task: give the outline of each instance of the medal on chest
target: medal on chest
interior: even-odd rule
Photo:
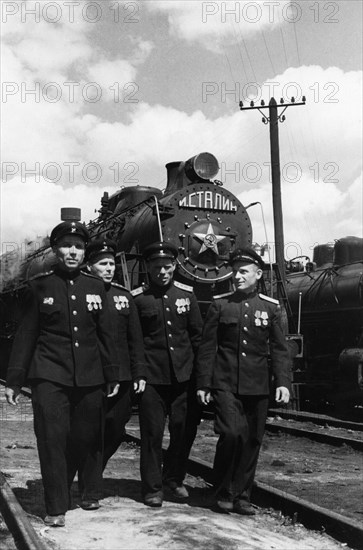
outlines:
[[[115,303],[115,308],[118,310],[129,308],[129,302],[127,297],[125,296],[113,296],[113,299]]]
[[[102,301],[100,296],[98,295],[94,295],[88,294],[86,295],[87,307],[89,311],[95,310],[102,309]]]
[[[175,303],[177,307],[177,313],[180,314],[190,311],[190,300],[187,296],[187,298],[178,298]]]
[[[256,310],[254,316],[255,314],[255,326],[267,326],[268,324],[268,314],[266,311],[262,311]]]

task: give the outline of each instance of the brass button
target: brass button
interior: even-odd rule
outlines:
[[[245,305],[245,307],[249,307],[249,303],[247,302],[243,305]]]
[[[243,327],[243,330],[246,332],[248,332],[248,328],[247,327]]]
[[[74,311],[72,312],[75,317],[77,315],[77,311],[76,310],[72,310]]]
[[[172,347],[168,348],[172,351],[174,351],[174,347]]]
[[[70,285],[74,285],[74,281],[72,280],[69,281]]]
[[[77,340],[74,345],[76,345],[74,346],[78,348],[79,346],[79,342]]]
[[[166,311],[169,312],[170,312],[170,308],[168,307],[166,307]]]
[[[71,298],[72,300],[76,300],[76,296],[74,295],[72,295]]]
[[[241,355],[244,357],[246,357],[246,353],[244,352],[243,351]]]
[[[167,325],[171,326],[170,325],[172,324],[171,321],[168,320],[167,323]]]
[[[74,328],[75,333],[76,332],[78,331],[78,327],[76,325]]]
[[[245,345],[247,345],[247,341],[245,340],[244,339],[242,343]]]

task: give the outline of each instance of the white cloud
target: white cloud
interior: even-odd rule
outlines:
[[[166,2],[163,0],[150,2],[145,4],[150,11],[164,13],[168,18],[170,35],[179,37],[188,42],[197,42],[210,51],[222,52],[224,47],[229,44],[238,42],[247,37],[266,29],[270,30],[275,27],[289,20],[299,19],[299,13],[295,13],[296,9],[289,0],[280,0],[277,4],[263,0],[256,0],[252,2],[216,1],[195,0],[188,2],[175,0]]]
[[[87,222],[96,217],[95,209],[100,208],[100,200],[104,190],[99,186],[91,186],[83,184],[76,185],[71,188],[66,188],[42,179],[28,178],[25,185],[18,176],[9,181],[2,184],[3,209],[2,216],[5,221],[1,230],[2,252],[10,250],[12,246],[20,246],[25,239],[36,241],[41,237],[45,237],[60,220],[60,208],[68,206],[81,208],[82,220]]]

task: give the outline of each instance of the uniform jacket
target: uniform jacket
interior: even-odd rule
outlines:
[[[277,386],[290,387],[288,351],[280,320],[281,311],[278,301],[256,292],[245,295],[239,292],[231,294],[214,300],[209,308],[205,322],[202,341],[199,350],[197,364],[197,389],[203,388],[226,390],[242,395],[269,395],[269,377],[268,356],[270,352],[272,369]]]
[[[146,378],[146,368],[142,342],[143,338],[141,327],[136,306],[130,292],[122,286],[114,282],[105,286],[109,309],[109,314],[112,326],[112,331],[113,337],[117,350],[117,360],[119,367],[118,381],[128,381],[140,378]]]
[[[118,367],[116,363],[116,350],[113,342],[106,295],[103,281],[78,271],[70,273],[57,270],[37,277],[29,282],[25,297],[24,316],[16,334],[9,363],[7,386],[22,386],[26,379],[40,378],[69,386],[92,386],[102,384],[106,381],[117,381]]]
[[[170,384],[175,380],[180,383],[190,379],[194,363],[194,358],[201,339],[202,327],[202,321],[197,301],[192,288],[174,281],[166,287],[160,287],[156,285],[141,287],[132,292],[138,310],[142,328],[145,354],[148,369],[147,380],[149,384]]]

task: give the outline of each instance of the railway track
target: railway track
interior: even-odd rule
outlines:
[[[347,445],[356,450],[363,451],[363,438],[359,439],[354,437],[349,437],[345,435],[338,435],[319,431],[305,427],[287,425],[278,420],[274,420],[266,422],[266,431],[277,434],[280,433],[285,433],[297,437],[305,437],[316,442],[337,446]]]
[[[357,522],[340,514],[331,511],[288,493],[274,488],[264,483],[255,481],[252,502],[258,506],[266,507],[269,506],[281,511],[284,515],[291,517],[294,522],[298,521],[302,523],[310,529],[323,530],[334,538],[359,550],[363,547],[363,526]],[[204,478],[207,482],[212,483],[212,463],[198,459],[192,456],[190,457],[188,465],[188,473],[195,476]],[[140,438],[127,432],[127,440],[140,445]],[[162,450],[166,451],[166,445]]]
[[[326,427],[326,426],[351,430],[359,432],[363,432],[363,423],[359,422],[345,420],[325,415],[303,411],[295,411],[279,408],[271,408],[268,413],[270,417],[277,416],[287,420],[292,420],[300,422],[310,422],[314,424]]]
[[[343,431],[348,429],[350,433],[356,431],[355,437],[350,434],[338,433],[331,433],[319,430],[313,427],[301,426],[303,422],[312,422],[311,416],[303,415],[297,419],[285,413],[270,411],[270,414],[278,414],[275,417],[271,416],[268,419],[266,425],[266,431],[277,434],[281,434],[285,433],[297,437],[304,437],[317,442],[337,446],[347,445],[356,450],[363,451],[363,426],[359,423],[353,423],[332,419],[332,423],[325,421],[315,422],[327,429],[331,428]],[[203,418],[210,421],[213,421],[213,412],[206,410],[203,414]],[[285,421],[291,421],[295,424],[289,424]]]

